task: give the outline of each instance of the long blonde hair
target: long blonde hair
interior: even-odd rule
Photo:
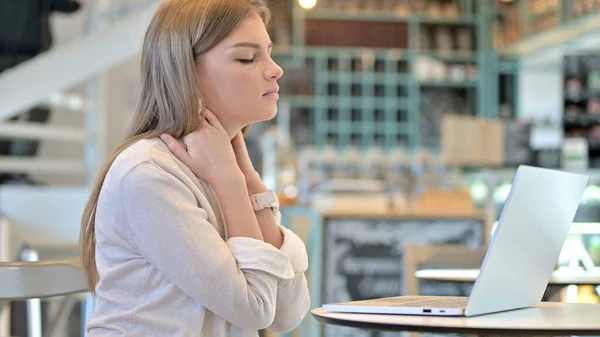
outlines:
[[[108,159],[96,179],[82,217],[79,244],[80,257],[85,271],[90,291],[95,292],[95,287],[99,279],[95,257],[95,217],[100,192],[109,168],[120,153],[134,143],[142,139],[154,138],[166,133],[178,138],[190,133],[200,126],[204,118],[200,112],[202,107],[202,97],[196,75],[196,64],[200,56],[224,39],[251,13],[258,13],[267,25],[270,18],[270,12],[260,1],[252,0],[169,0],[164,2],[154,15],[145,34],[141,55],[142,88],[140,97],[125,140]]]

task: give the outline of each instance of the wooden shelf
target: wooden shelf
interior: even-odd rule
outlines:
[[[379,11],[353,11],[334,9],[314,9],[310,10],[304,11],[304,15],[307,19],[330,20],[366,21],[385,22],[400,22],[407,23],[411,21],[426,24],[438,24],[455,25],[474,24],[477,22],[475,16],[464,14],[457,17],[434,17],[422,14],[418,14],[407,16],[402,16],[394,13]]]
[[[472,88],[477,87],[477,81],[473,80],[469,80],[471,81],[459,81],[455,82],[449,81],[420,81],[418,82],[421,87],[444,87],[467,88]]]

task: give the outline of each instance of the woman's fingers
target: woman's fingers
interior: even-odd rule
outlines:
[[[206,120],[207,120],[209,124],[218,129],[223,129],[222,125],[221,124],[216,116],[213,112],[206,108],[203,111],[204,116]]]
[[[175,138],[170,135],[166,134],[162,134],[160,137],[165,143],[168,147],[171,152],[182,162],[187,165],[191,158],[186,147],[185,147]]]

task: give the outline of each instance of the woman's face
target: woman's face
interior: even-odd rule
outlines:
[[[197,65],[200,86],[204,99],[204,105],[214,113],[232,138],[237,133],[245,126],[274,118],[277,112],[278,88],[277,81],[283,74],[283,70],[271,59],[270,55],[272,44],[263,21],[258,14],[252,14],[243,21],[230,35],[201,57]]]

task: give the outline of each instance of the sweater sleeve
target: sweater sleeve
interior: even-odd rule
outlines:
[[[278,208],[276,211],[276,221],[280,226],[284,239],[283,244],[280,250],[289,258],[294,271],[295,277],[291,280],[286,280],[281,283],[277,293],[276,314],[273,323],[269,326],[269,330],[282,333],[288,332],[298,327],[310,309],[310,296],[307,281],[305,276],[305,272],[308,268],[308,259],[305,246],[301,238],[291,230],[281,226],[281,215]]]
[[[142,256],[167,277],[179,288],[198,303],[237,327],[248,329],[262,329],[271,325],[276,314],[278,284],[294,278],[294,272],[287,255],[274,247],[259,240],[248,238],[232,238],[225,242],[208,219],[208,213],[201,208],[191,190],[179,179],[151,163],[142,163],[128,173],[121,183],[121,200],[132,235],[131,240]]]

